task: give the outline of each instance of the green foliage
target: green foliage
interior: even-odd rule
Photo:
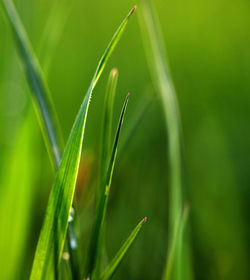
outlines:
[[[61,161],[59,129],[56,116],[48,91],[47,86],[38,62],[33,52],[27,36],[12,2],[8,1],[3,1],[4,6],[14,32],[17,43],[22,59],[29,84],[34,95],[40,115],[41,122],[44,127],[45,137],[50,156],[53,158],[55,165],[58,169],[52,190],[50,196],[43,226],[40,235],[32,268],[31,279],[43,279],[49,277],[53,277],[58,278],[58,269],[63,248],[70,214],[70,209],[72,204],[80,157],[86,119],[92,92],[105,66],[107,61],[118,41],[126,26],[128,19],[135,9],[134,7],[117,30],[99,63],[89,88],[76,119],[67,143],[63,156]],[[73,275],[79,277],[77,270],[72,263],[73,271]],[[114,90],[112,88],[107,90],[113,94]],[[70,233],[73,234],[73,227]],[[111,125],[108,133],[110,134]],[[72,244],[70,239],[69,246]],[[111,124],[110,120],[107,121]],[[123,114],[125,110],[125,105]]]
[[[97,254],[95,267],[92,280],[98,280],[112,267],[113,259],[125,239],[127,230],[146,212],[151,224],[144,228],[131,251],[126,255],[112,279],[193,279],[204,279],[247,280],[250,274],[249,259],[249,203],[250,129],[249,76],[250,70],[249,1],[212,1],[153,1],[154,8],[144,0],[137,2],[141,23],[141,37],[137,21],[130,21],[131,28],[112,58],[104,76],[98,83],[89,110],[84,142],[84,152],[80,164],[77,183],[75,188],[74,211],[70,210],[67,234],[58,272],[60,279],[83,279],[87,262],[89,244],[96,216],[102,180],[106,174],[123,96],[127,89],[133,93],[133,99],[126,111],[127,116],[121,132],[112,183],[103,230],[100,236],[101,253]],[[44,0],[40,1],[0,0],[0,244],[0,280],[28,279],[32,266],[35,250],[56,168],[53,153],[59,152],[61,160],[64,147],[60,142],[60,128],[56,137],[59,149],[50,150],[54,172],[51,168],[36,122],[37,116],[40,123],[44,122],[39,104],[44,104],[52,110],[51,117],[58,127],[57,119],[50,96],[50,90],[61,124],[61,129],[67,141],[76,113],[85,94],[97,62],[113,32],[113,28],[130,5],[128,1],[90,1]],[[160,92],[167,94],[166,86],[160,85],[171,80],[169,68],[177,91],[183,125],[184,151],[185,158],[181,156],[181,166],[185,160],[184,187],[181,181],[180,211],[173,216],[173,202],[171,166],[169,159],[175,155],[175,148],[169,150],[170,136],[167,113],[174,111],[172,105],[163,109],[164,97]],[[108,72],[115,65],[119,70],[119,85],[113,107],[108,111],[114,123],[106,122],[106,130],[102,127],[105,108],[105,85]],[[12,32],[4,4],[12,11],[13,2],[21,20],[22,29],[27,35],[23,37]],[[27,89],[27,69],[34,72],[32,78],[41,83],[40,87]],[[26,56],[20,45],[28,43],[33,49],[33,55]],[[36,102],[40,92],[47,96],[48,104]],[[31,95],[38,115],[28,110]],[[43,133],[49,146],[47,127],[42,123]],[[185,223],[186,202],[190,207],[190,215]],[[105,167],[102,163],[101,153],[105,148]],[[143,35],[146,54],[142,51]],[[150,67],[145,66],[147,57]],[[33,78],[41,73],[42,78]]]
[[[77,116],[66,146],[60,166],[57,172],[54,184],[50,196],[44,223],[39,239],[31,275],[31,279],[42,279],[46,276],[48,271],[50,272],[51,268],[55,267],[55,274],[57,271],[64,244],[68,221],[74,193],[75,186],[78,170],[82,144],[85,125],[87,114],[92,92],[109,58],[121,35],[124,30],[131,12],[130,12],[118,29],[112,39],[109,45],[100,60],[86,95]]]

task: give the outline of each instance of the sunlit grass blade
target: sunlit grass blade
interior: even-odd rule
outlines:
[[[88,256],[87,277],[91,276],[94,271],[97,260],[99,258],[101,249],[101,239],[103,227],[107,204],[112,178],[115,161],[117,153],[117,147],[121,129],[128,101],[129,95],[128,94],[124,103],[120,117],[111,154],[107,171],[106,176],[102,183],[101,191],[101,195],[99,199],[96,219],[94,224],[93,231],[91,238],[89,251]]]
[[[92,80],[93,84],[94,87],[96,84],[102,72],[107,61],[115,47],[124,31],[127,25],[128,21],[130,17],[134,12],[136,10],[136,6],[134,6],[125,18],[117,30],[107,48],[99,63],[94,79]]]
[[[47,274],[51,272],[51,266],[54,261],[54,267],[58,267],[63,247],[71,207],[73,198],[81,151],[82,142],[87,114],[92,92],[110,56],[122,34],[128,21],[128,19],[135,9],[134,7],[117,30],[100,60],[86,95],[80,109],[68,140],[60,166],[57,172],[54,184],[50,196],[44,223],[39,239],[37,247],[31,275],[31,279],[43,279]],[[56,268],[54,273],[58,273]]]
[[[165,50],[158,22],[151,1],[145,0],[140,2],[141,6],[140,20],[142,33],[144,39],[146,55],[148,59],[153,81],[157,90],[161,96],[165,117],[168,134],[168,148],[171,180],[170,183],[170,207],[169,240],[169,247],[175,238],[175,229],[177,226],[177,222],[182,212],[183,206],[182,187],[183,189],[182,175],[182,166],[183,162],[182,157],[182,142],[180,124],[179,112],[175,89],[173,83],[165,54]],[[183,279],[181,276],[182,266],[181,261],[183,252],[175,247],[175,259],[173,263],[175,272],[171,277],[171,279]]]
[[[1,222],[0,231],[0,261],[1,265],[0,274],[0,279],[20,279],[20,275],[23,271],[21,266],[25,265],[24,260],[24,256],[26,252],[26,247],[29,242],[30,226],[32,218],[32,202],[34,198],[35,190],[36,173],[39,168],[39,162],[36,162],[36,141],[38,135],[34,121],[34,115],[32,111],[28,110],[23,117],[21,122],[18,126],[16,135],[7,158],[0,158],[4,163],[4,174],[0,183],[0,218]]]
[[[100,174],[100,181],[102,182],[106,174],[108,163],[108,157],[110,153],[111,149],[111,143],[112,125],[113,111],[114,99],[117,85],[118,75],[118,70],[116,69],[112,69],[109,76],[106,92],[105,98],[104,109],[104,115],[102,131],[101,151]]]
[[[45,218],[38,242],[34,260],[30,279],[45,279],[54,273],[56,278],[58,277],[57,270],[62,252],[67,229],[68,221],[74,193],[80,158],[85,125],[89,104],[91,93],[89,92],[84,99],[69,137],[61,163],[56,175],[55,181],[51,191]]]
[[[33,99],[36,105],[36,110],[40,124],[41,125],[47,148],[49,155],[54,164],[57,169],[59,165],[61,158],[63,141],[61,136],[61,132],[56,114],[53,103],[51,99],[47,84],[44,77],[38,61],[34,53],[31,45],[27,35],[20,19],[12,1],[6,0],[1,1],[13,31],[16,42],[17,48],[19,52],[24,70],[33,96]]]
[[[142,227],[147,220],[146,216],[136,227],[132,232],[128,238],[124,243],[120,249],[107,267],[101,276],[100,280],[107,280],[111,279],[111,278],[116,271],[124,257],[127,252],[135,240]]]

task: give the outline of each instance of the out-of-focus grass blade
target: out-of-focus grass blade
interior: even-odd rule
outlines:
[[[101,170],[100,173],[101,183],[104,178],[106,174],[108,163],[108,155],[110,154],[111,146],[112,123],[113,111],[114,99],[117,85],[118,75],[118,70],[116,69],[112,69],[110,73],[107,85],[104,107],[104,115],[102,132],[101,151],[101,161],[100,166]]]
[[[124,20],[117,30],[100,60],[88,90],[75,121],[74,125],[71,131],[60,166],[57,172],[55,180],[50,196],[44,223],[42,228],[37,247],[31,275],[31,279],[42,279],[46,277],[51,269],[51,265],[54,261],[54,267],[58,266],[63,247],[71,207],[74,193],[75,185],[79,164],[82,143],[86,119],[92,92],[111,54],[119,40],[127,24],[130,15],[134,12],[135,8],[133,8]]]
[[[24,264],[24,253],[27,245],[31,220],[32,218],[32,201],[34,197],[34,184],[39,164],[35,159],[35,149],[37,133],[36,127],[34,121],[34,113],[29,109],[25,114],[20,125],[17,130],[17,134],[13,143],[14,144],[11,152],[4,162],[4,176],[0,183],[0,219],[1,223],[0,230],[0,261],[1,265],[0,274],[0,279],[20,279],[23,272],[21,268]]]
[[[35,56],[28,38],[21,21],[15,8],[12,1],[8,0],[2,0],[2,5],[13,30],[14,36],[17,44],[17,48],[19,52],[22,59],[23,67],[33,95],[33,99],[36,104],[36,111],[39,117],[39,121],[42,128],[43,133],[48,152],[57,169],[61,161],[62,147],[62,143],[63,143],[57,117],[49,92],[46,82],[44,78],[38,61]]]
[[[146,216],[136,227],[132,232],[128,238],[124,243],[120,249],[107,267],[101,276],[100,280],[107,280],[111,279],[111,278],[119,266],[124,257],[128,250],[131,246],[135,240],[143,225],[147,220]]]
[[[39,59],[41,63],[44,73],[48,76],[52,59],[56,50],[59,41],[71,10],[72,6],[72,2],[68,0],[55,0],[57,1],[52,1],[52,3],[49,15],[42,35],[39,44]]]
[[[184,210],[181,216],[179,216],[176,226],[174,230],[174,237],[170,246],[168,253],[167,262],[163,276],[163,279],[166,280],[171,280],[172,274],[173,264],[175,256],[175,251],[182,246],[182,241],[184,233],[185,224],[186,224],[189,212],[189,207],[187,204],[184,208]]]
[[[122,125],[126,108],[128,102],[129,94],[128,94],[124,103],[120,117],[118,125],[114,143],[109,162],[107,173],[105,178],[102,184],[101,191],[101,195],[98,203],[97,214],[93,229],[93,233],[92,233],[89,251],[88,257],[87,276],[91,276],[91,279],[97,262],[100,255],[101,247],[101,239],[103,226],[106,210],[109,192],[111,184],[114,166],[117,153],[117,148],[120,132]]]
[[[162,100],[168,134],[168,145],[170,169],[171,174],[170,191],[170,203],[169,246],[173,246],[171,244],[175,238],[175,229],[177,226],[179,218],[183,211],[182,192],[182,141],[181,137],[179,112],[175,89],[172,80],[165,54],[165,50],[158,22],[151,1],[147,0],[141,0],[141,10],[140,17],[141,29],[145,44],[145,49],[151,72],[153,81],[157,90],[159,91]],[[171,279],[183,279],[181,275],[182,269],[181,258],[182,260],[181,244],[181,240],[175,248],[174,273]]]

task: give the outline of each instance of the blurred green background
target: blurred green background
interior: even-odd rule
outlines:
[[[194,0],[183,1],[155,0],[154,3],[159,16],[173,78],[177,91],[182,121],[184,142],[186,195],[191,208],[189,220],[192,254],[191,263],[194,279],[249,279],[250,245],[249,209],[250,193],[249,189],[250,147],[250,1],[214,0],[210,1]],[[96,190],[95,174],[97,174],[104,95],[108,74],[113,67],[117,67],[119,71],[118,89],[115,102],[114,128],[117,121],[122,103],[127,92],[132,92],[121,138],[122,143],[146,100],[150,103],[138,126],[120,152],[115,169],[108,210],[106,240],[108,257],[112,257],[138,221],[144,216],[148,216],[148,222],[113,279],[160,279],[165,265],[168,233],[168,183],[167,140],[161,102],[158,93],[154,90],[145,56],[138,19],[136,14],[132,19],[95,90],[90,107],[86,130],[78,193],[82,193],[82,198],[79,202],[79,212],[86,212],[87,189]],[[35,115],[31,113],[34,122],[30,128],[29,146],[33,153],[25,160],[31,165],[22,171],[14,172],[12,157],[15,162],[16,139],[24,117],[30,109],[28,87],[15,48],[10,28],[1,10],[0,17],[0,191],[3,200],[4,189],[10,180],[16,177],[16,189],[25,172],[30,176],[32,197],[30,207],[30,216],[26,225],[28,239],[24,243],[19,264],[16,269],[19,273],[16,279],[25,279],[29,272],[49,193],[54,177]],[[140,4],[133,1],[74,1],[67,3],[68,17],[58,45],[50,60],[51,66],[48,76],[48,82],[66,140],[97,63],[112,35],[122,19],[133,5],[138,4],[137,14],[140,12]],[[60,5],[60,1],[53,0],[16,0],[15,4],[36,52],[41,48],[41,37],[53,3]],[[83,232],[87,235],[90,223],[85,213],[78,216]],[[9,234],[8,227],[1,223],[1,238]],[[0,266],[4,266],[6,261],[1,254]],[[19,143],[19,152],[25,148],[25,143]],[[82,243],[82,251],[86,249],[85,236]]]

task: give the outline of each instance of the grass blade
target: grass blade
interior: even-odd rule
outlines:
[[[61,163],[56,175],[55,181],[50,194],[48,205],[44,222],[40,235],[35,255],[30,279],[43,279],[49,276],[54,267],[57,268],[59,263],[63,248],[66,234],[69,216],[72,203],[79,164],[82,144],[85,125],[90,98],[90,93],[84,99],[69,137]],[[57,269],[55,269],[55,277],[57,280]]]
[[[38,117],[43,133],[46,145],[50,158],[53,162],[56,169],[58,168],[61,160],[63,142],[57,116],[54,107],[47,85],[38,61],[34,53],[29,40],[16,10],[12,1],[8,0],[1,0],[3,6],[13,31],[17,46],[18,51],[19,51],[24,70],[36,105],[36,110]]]
[[[89,255],[89,260],[87,270],[87,276],[89,277],[94,271],[96,263],[100,253],[101,245],[101,239],[103,226],[106,210],[109,192],[111,184],[114,166],[117,153],[117,147],[124,116],[128,102],[129,94],[128,94],[124,103],[120,117],[118,125],[114,143],[110,158],[107,172],[105,180],[102,183],[101,191],[101,195],[99,200],[96,219],[94,224],[93,231],[91,239],[89,252],[88,257]]]
[[[57,172],[54,184],[50,196],[44,223],[39,239],[37,247],[31,275],[31,279],[43,279],[51,269],[51,265],[54,261],[54,267],[58,267],[63,247],[71,207],[73,198],[81,151],[82,142],[87,114],[92,92],[111,54],[119,40],[127,24],[129,18],[135,9],[134,7],[117,30],[100,60],[88,90],[75,121],[74,125],[71,131],[60,166]]]
[[[24,271],[21,267],[25,266],[24,257],[29,240],[30,232],[30,226],[32,219],[32,204],[35,194],[35,184],[37,172],[37,168],[39,168],[39,162],[36,161],[36,143],[38,133],[34,119],[33,111],[29,108],[19,126],[16,135],[11,151],[6,159],[1,158],[4,163],[4,175],[0,183],[0,218],[1,222],[0,231],[0,261],[1,265],[0,274],[0,278],[5,280],[22,278]]]
[[[118,75],[118,70],[116,69],[112,69],[109,76],[106,92],[104,108],[104,118],[102,131],[101,152],[101,158],[100,169],[101,167],[100,176],[100,181],[102,182],[105,176],[107,170],[108,160],[107,161],[109,153],[110,155],[111,145],[112,123],[113,111],[114,99],[117,85]]]
[[[131,246],[135,240],[142,227],[147,220],[146,216],[136,227],[132,232],[128,238],[124,243],[120,249],[107,267],[101,276],[101,280],[107,280],[111,279],[111,278],[119,266],[124,257],[128,250]]]
[[[171,244],[175,238],[177,224],[180,216],[183,210],[182,193],[183,184],[182,179],[182,142],[180,130],[180,122],[178,104],[175,90],[165,54],[165,50],[158,22],[151,1],[145,0],[141,2],[141,15],[140,19],[142,34],[144,38],[145,48],[153,81],[157,90],[160,94],[162,100],[168,134],[168,142],[169,160],[171,176],[170,187],[170,201],[169,246],[173,246]],[[181,261],[182,257],[182,252],[175,247],[175,260],[173,263],[175,272],[171,279],[184,279],[181,275],[182,267]]]
[[[182,214],[178,219],[176,226],[174,230],[175,231],[174,235],[174,239],[173,239],[169,249],[167,260],[167,262],[163,276],[163,279],[167,280],[171,280],[172,274],[173,264],[176,250],[181,250],[183,235],[184,235],[184,231],[188,216],[189,212],[189,206],[186,205]]]
[[[104,113],[102,131],[101,141],[100,158],[100,168],[99,183],[98,196],[97,200],[99,200],[101,195],[102,183],[104,181],[108,166],[108,158],[110,154],[111,150],[111,144],[112,126],[114,99],[116,91],[117,84],[118,78],[118,70],[115,68],[111,70],[108,80],[105,97],[104,108]],[[95,270],[97,274],[99,274],[101,262],[101,256],[96,263],[96,267]]]
[[[134,115],[132,116],[133,122],[129,124],[129,125],[125,132],[124,130],[124,136],[122,140],[121,138],[120,146],[118,154],[118,158],[128,146],[130,143],[132,138],[135,137],[138,132],[140,126],[144,120],[147,113],[152,105],[152,102],[153,100],[151,96],[150,97],[146,97],[142,99],[139,107]]]
[[[44,30],[42,34],[41,39],[39,43],[39,47],[38,56],[42,66],[44,72],[47,77],[50,71],[51,62],[59,42],[70,13],[72,8],[72,2],[68,0],[56,0],[51,3],[51,7]]]

